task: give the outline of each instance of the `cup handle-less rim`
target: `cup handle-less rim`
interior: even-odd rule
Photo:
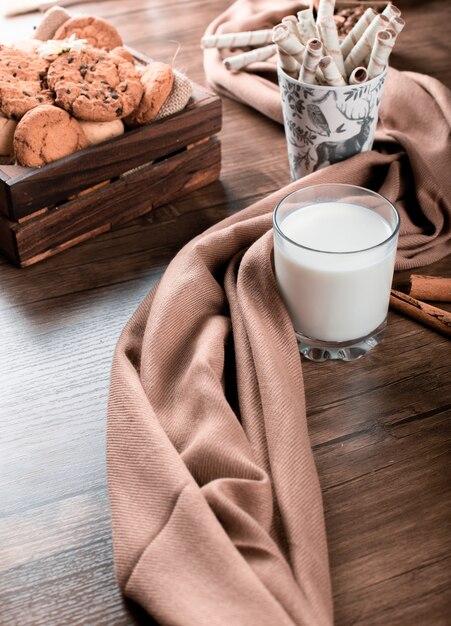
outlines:
[[[304,87],[311,88],[320,91],[335,90],[339,92],[343,92],[349,90],[360,88],[363,86],[376,84],[378,81],[386,77],[387,71],[387,66],[382,73],[370,80],[359,84],[350,85],[350,84],[336,86],[330,85],[321,85],[306,83],[299,80],[290,76],[282,69],[278,62],[277,66],[277,70],[287,81],[298,84]]]

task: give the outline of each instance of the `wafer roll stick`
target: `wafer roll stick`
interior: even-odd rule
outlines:
[[[277,53],[277,47],[274,43],[266,46],[254,49],[250,51],[240,54],[228,57],[223,60],[223,63],[228,70],[239,70],[253,63],[266,60]]]
[[[315,38],[319,38],[319,34],[314,20],[313,13],[311,9],[305,9],[297,13],[298,21],[297,25],[300,41],[305,45],[309,39]]]
[[[328,85],[327,84],[326,79],[325,81],[324,75],[321,69],[319,63],[316,72],[316,81],[319,85],[324,86]]]
[[[393,28],[389,27],[379,32],[385,32],[389,34],[393,39],[393,41],[392,48],[393,48],[397,38],[398,34]],[[365,60],[365,64],[368,68],[369,61],[370,63],[371,54],[368,54]]]
[[[291,33],[296,36],[296,38],[300,40],[299,32],[298,29],[297,24],[297,20],[295,16],[287,16],[283,18],[282,17],[281,24],[287,27],[290,33]]]
[[[368,79],[368,72],[366,68],[362,66],[359,66],[353,70],[349,77],[349,84],[360,84],[366,82]]]
[[[368,26],[359,40],[351,50],[347,56],[344,64],[347,76],[351,73],[354,68],[362,64],[367,55],[371,53],[373,47],[377,32],[386,28],[390,23],[388,18],[381,14],[376,16],[369,26]]]
[[[396,31],[396,32],[398,36],[403,29],[405,25],[405,20],[400,17],[392,17],[390,20],[390,28],[391,28]]]
[[[340,44],[340,49],[345,60],[351,50],[362,36],[366,29],[371,23],[377,15],[377,12],[372,8],[368,8],[356,23]]]
[[[300,70],[299,77],[299,81],[316,85],[316,71],[322,56],[322,45],[320,40],[313,38],[308,41],[304,55],[303,63]]]
[[[327,55],[320,60],[319,65],[319,69],[321,70],[324,77],[324,81],[327,85],[334,86],[346,85],[347,84],[345,80],[338,69],[332,57]]]
[[[373,46],[368,66],[368,79],[370,80],[381,74],[386,66],[394,44],[395,39],[388,30],[378,32]]]
[[[267,44],[271,42],[272,34],[272,29],[266,29],[262,30],[251,31],[204,36],[201,41],[202,48],[227,48],[250,47],[255,47]]]
[[[318,8],[317,13],[317,22],[321,21],[324,18],[329,17],[333,17],[334,12],[335,8],[335,0],[319,0]]]
[[[319,30],[324,48],[325,54],[332,57],[341,74],[345,77],[346,75],[344,62],[340,47],[339,39],[335,21],[332,16],[328,16],[328,17],[321,19],[318,24]]]
[[[392,4],[388,4],[384,10],[382,11],[382,15],[386,16],[389,20],[393,17],[398,17],[401,15],[401,11],[399,8]]]
[[[297,77],[299,73],[300,67],[299,63],[290,55],[284,52],[279,48],[277,48],[278,61],[279,65],[283,71],[293,77]]]
[[[272,40],[278,47],[280,49],[287,54],[292,56],[300,65],[302,64],[305,47],[296,36],[291,33],[285,25],[281,25],[273,27]]]

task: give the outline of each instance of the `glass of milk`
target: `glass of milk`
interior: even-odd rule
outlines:
[[[388,200],[375,192],[359,187],[343,184],[326,184],[307,187],[287,195],[276,207],[273,218],[274,236],[274,260],[276,279],[293,324],[301,353],[312,361],[323,361],[328,359],[355,360],[380,343],[385,327],[394,268],[399,227],[399,213]]]

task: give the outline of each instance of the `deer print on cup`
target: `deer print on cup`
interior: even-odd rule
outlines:
[[[333,164],[343,160],[353,155],[360,153],[369,138],[373,123],[375,118],[370,113],[372,107],[371,98],[366,98],[362,100],[367,103],[367,108],[363,116],[348,114],[345,108],[337,105],[337,108],[346,120],[353,122],[357,122],[360,126],[360,130],[354,135],[346,139],[339,141],[325,141],[316,145],[316,150],[317,160],[313,168],[313,172],[325,165]]]
[[[365,150],[371,149],[378,116],[378,112],[386,73],[382,74],[364,84],[333,87],[305,84],[287,75],[279,67],[279,81],[290,171],[293,179],[298,179],[319,169],[348,158]]]

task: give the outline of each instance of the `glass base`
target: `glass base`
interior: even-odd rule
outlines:
[[[368,335],[357,339],[344,342],[326,342],[310,338],[295,331],[296,336],[300,353],[308,359],[317,362],[323,362],[329,360],[353,361],[359,359],[381,342],[383,337],[386,326],[386,319],[380,326]]]

